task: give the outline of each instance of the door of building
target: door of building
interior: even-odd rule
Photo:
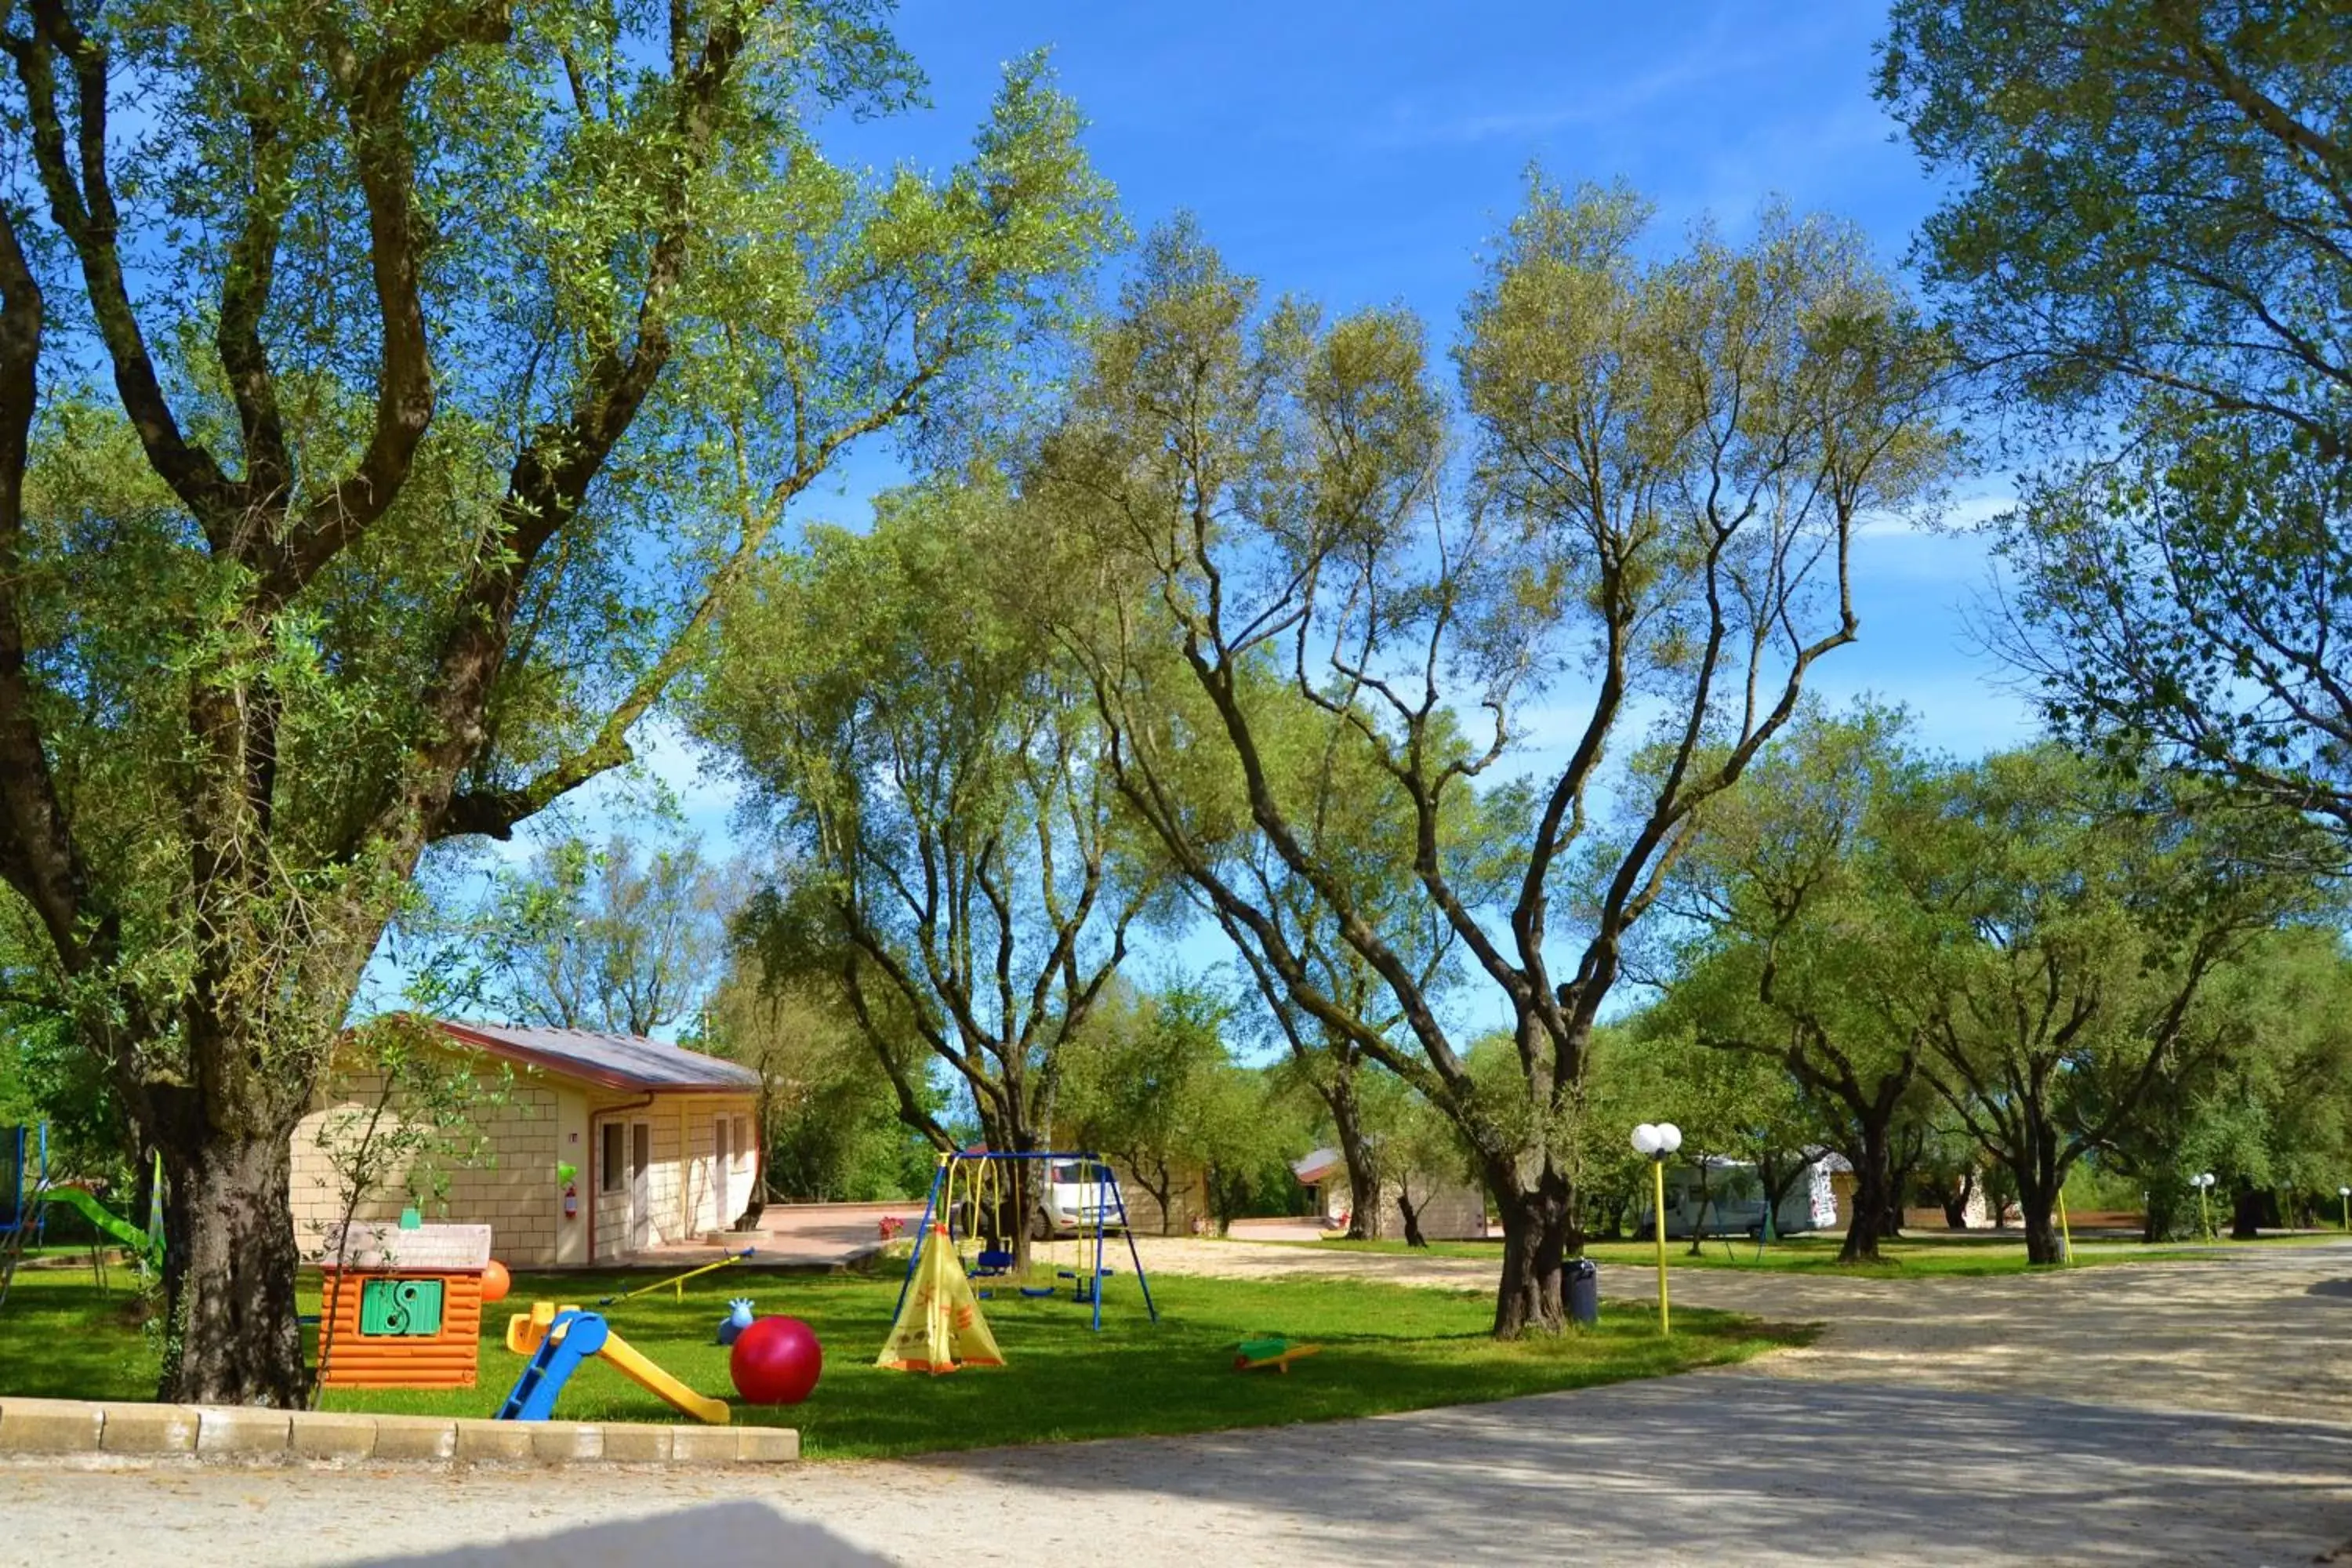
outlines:
[[[725,1230],[735,1217],[732,1206],[730,1178],[732,1155],[730,1119],[723,1115],[714,1118],[714,1150],[712,1187],[715,1202],[715,1227]]]
[[[629,1196],[629,1247],[633,1252],[650,1247],[653,1240],[650,1207],[650,1125],[643,1121],[631,1123]]]

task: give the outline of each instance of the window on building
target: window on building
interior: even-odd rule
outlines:
[[[625,1189],[626,1172],[625,1148],[625,1128],[619,1122],[608,1122],[603,1125],[600,1173],[601,1190],[606,1193],[617,1193]]]
[[[734,1147],[739,1158],[748,1158],[754,1152],[751,1140],[749,1118],[738,1116],[734,1122]]]

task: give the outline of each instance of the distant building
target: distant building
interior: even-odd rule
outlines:
[[[1428,1240],[1485,1239],[1487,1235],[1486,1195],[1482,1189],[1457,1176],[1420,1173],[1402,1185],[1393,1180],[1384,1180],[1377,1198],[1380,1218],[1377,1234],[1389,1238],[1402,1238],[1406,1231],[1399,1204],[1409,1185],[1422,1234]],[[1333,1228],[1344,1228],[1349,1224],[1354,1200],[1344,1158],[1338,1150],[1320,1148],[1290,1163],[1294,1175],[1307,1191],[1312,1207]]]
[[[758,1194],[761,1171],[756,1072],[738,1064],[650,1039],[583,1031],[440,1022],[447,1050],[471,1061],[487,1086],[505,1068],[512,1084],[501,1103],[486,1099],[479,1114],[488,1147],[485,1160],[446,1172],[446,1208],[431,1217],[494,1226],[494,1257],[513,1268],[616,1261],[664,1244],[693,1241],[730,1226]],[[374,1074],[338,1071],[293,1138],[290,1195],[304,1258],[319,1257],[328,1226],[341,1220],[337,1179],[320,1134],[349,1123],[348,1110],[372,1108],[381,1087]],[[360,1220],[394,1220],[406,1199],[397,1183],[358,1210]],[[563,1163],[575,1167],[570,1183],[558,1179]]]

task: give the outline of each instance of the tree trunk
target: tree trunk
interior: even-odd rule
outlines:
[[[1889,1142],[1887,1120],[1866,1116],[1857,1122],[1858,1139],[1847,1153],[1854,1179],[1852,1213],[1839,1259],[1841,1263],[1880,1262],[1879,1244],[1890,1199]]]
[[[2053,1266],[2064,1261],[2061,1239],[2054,1220],[2054,1203],[2053,1194],[2030,1189],[2021,1183],[2019,1199],[2030,1266]]]
[[[1898,1240],[1902,1237],[1906,1199],[1913,1179],[1913,1163],[1894,1160],[1891,1141],[1890,1152],[1885,1203],[1880,1215],[1878,1237],[1880,1240]]]
[[[1942,1207],[1948,1229],[1965,1230],[1969,1228],[1967,1210],[1974,1193],[1975,1175],[1973,1171],[1964,1171],[1956,1192],[1948,1188],[1942,1195]]]
[[[1376,1240],[1381,1234],[1381,1183],[1376,1162],[1352,1115],[1342,1121],[1334,1116],[1343,1157],[1346,1163],[1350,1194],[1349,1225],[1347,1234],[1349,1239]]]
[[[170,1402],[300,1407],[307,1386],[295,1293],[298,1257],[289,1197],[291,1127],[283,1131],[165,1141],[163,1149],[172,1191],[167,1209],[166,1266],[167,1352],[158,1397]]]
[[[1051,1219],[1046,1211],[1046,1199],[1050,1186],[1050,1174],[1038,1161],[1013,1160],[1003,1163],[1005,1193],[1013,1214],[1021,1217],[1019,1222],[1009,1226],[1011,1249],[1014,1256],[1013,1277],[1025,1279],[1031,1266],[1033,1236],[1039,1227],[1032,1222],[1032,1216],[1043,1218],[1050,1228]]]
[[[1397,1200],[1403,1225],[1405,1242],[1409,1247],[1424,1248],[1429,1246],[1420,1226],[1419,1213],[1410,1197],[1409,1192],[1401,1185]]]
[[[2233,1193],[2231,1235],[2233,1239],[2251,1240],[2258,1238],[2262,1223],[2272,1215],[2266,1201],[2268,1194],[2257,1189],[2241,1188]]]
[[[1556,1334],[1564,1328],[1563,1264],[1572,1240],[1580,1245],[1581,1237],[1572,1237],[1570,1195],[1564,1179],[1549,1172],[1532,1192],[1511,1181],[1498,1181],[1490,1173],[1488,1184],[1503,1226],[1503,1267],[1497,1291],[1494,1334],[1498,1338],[1515,1338],[1532,1331]]]
[[[1346,1238],[1359,1240],[1379,1239],[1381,1230],[1381,1184],[1377,1159],[1362,1130],[1359,1102],[1354,1092],[1354,1079],[1358,1065],[1351,1047],[1336,1045],[1328,1049],[1328,1073],[1317,1070],[1312,1053],[1299,1046],[1295,1051],[1307,1079],[1330,1112],[1349,1185],[1349,1217]]]
[[[1160,1163],[1160,1181],[1156,1186],[1144,1173],[1142,1162],[1130,1160],[1129,1164],[1138,1181],[1153,1198],[1159,1206],[1160,1215],[1160,1235],[1169,1236],[1177,1234],[1176,1216],[1172,1201],[1175,1184],[1173,1173],[1166,1163]]]

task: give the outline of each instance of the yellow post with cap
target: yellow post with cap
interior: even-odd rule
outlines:
[[[1662,1335],[1670,1335],[1670,1316],[1665,1240],[1663,1174],[1664,1154],[1653,1155],[1654,1236],[1656,1257],[1659,1322]]]

